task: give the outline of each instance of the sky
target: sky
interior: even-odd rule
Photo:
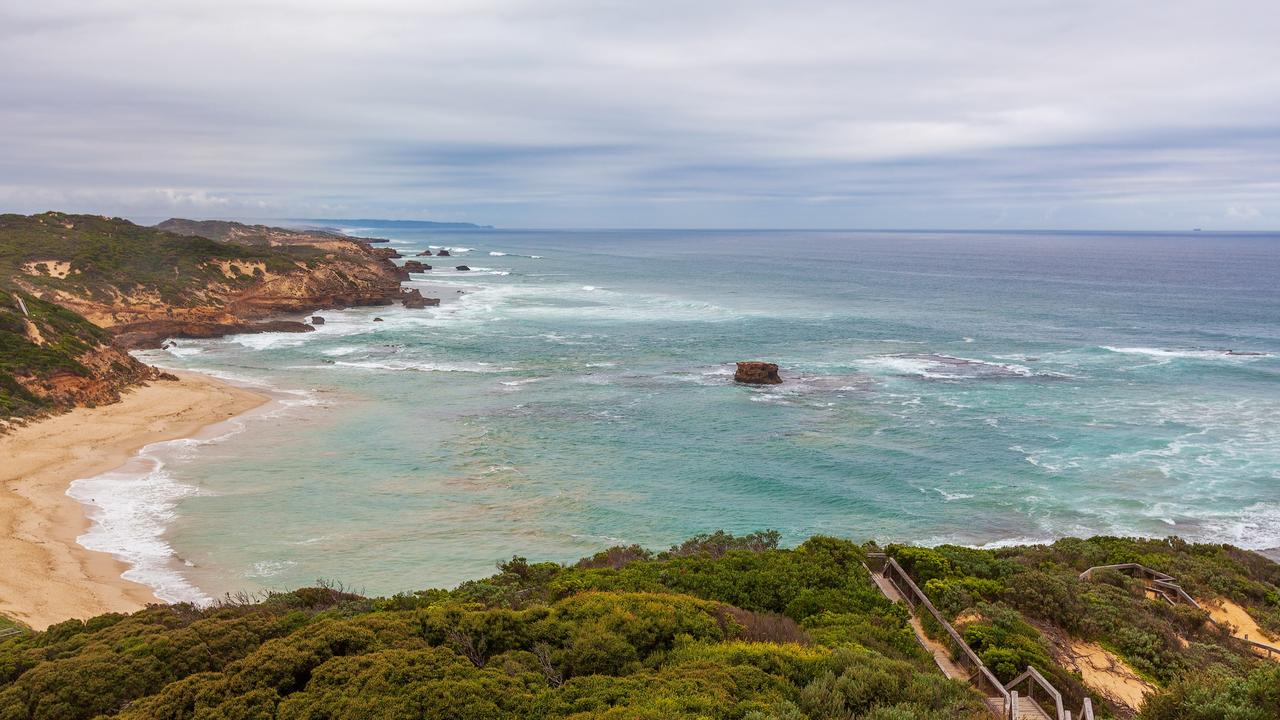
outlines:
[[[1280,228],[1280,4],[1273,0],[782,1],[718,0],[0,0],[0,212],[35,212],[52,209],[134,217],[264,218],[367,217],[469,221],[507,227],[705,227],[1173,229],[1264,230]]]

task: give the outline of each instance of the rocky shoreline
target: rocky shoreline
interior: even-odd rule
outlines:
[[[31,359],[0,370],[0,404],[0,417],[14,417],[117,402],[124,388],[163,378],[164,374],[133,359],[128,350],[159,348],[169,338],[211,338],[244,333],[315,331],[314,325],[281,316],[311,315],[321,310],[396,304],[412,309],[436,306],[441,301],[401,287],[411,270],[395,265],[396,251],[372,246],[373,239],[349,237],[323,230],[295,230],[223,221],[168,220],[155,227],[139,226],[119,218],[49,213],[34,216],[0,215],[0,244],[12,260],[0,268],[0,288],[6,288],[1,330]]]

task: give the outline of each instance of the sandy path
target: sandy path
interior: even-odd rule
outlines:
[[[147,443],[192,436],[200,429],[266,403],[268,398],[198,374],[180,373],[180,382],[159,381],[128,393],[120,403],[91,409],[83,408],[0,435],[0,560],[0,613],[39,629],[70,618],[85,618],[107,612],[132,611],[157,600],[149,588],[120,578],[127,567],[109,555],[84,549],[75,541],[89,526],[84,507],[65,493],[71,481],[119,468]]]
[[[1232,628],[1235,636],[1273,645],[1280,645],[1280,639],[1265,632],[1247,612],[1243,607],[1225,598],[1220,598],[1201,602],[1202,606],[1216,623]]]

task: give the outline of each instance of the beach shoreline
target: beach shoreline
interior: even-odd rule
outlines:
[[[266,404],[271,398],[197,372],[177,372],[178,381],[156,381],[128,392],[119,403],[93,408],[81,408],[0,434],[0,554],[0,613],[38,630],[73,617],[83,619],[109,612],[131,612],[160,601],[150,587],[122,578],[130,566],[107,553],[86,549],[76,541],[91,527],[87,506],[67,494],[72,482],[115,470],[130,461],[141,449],[150,444],[194,436],[203,429]]]

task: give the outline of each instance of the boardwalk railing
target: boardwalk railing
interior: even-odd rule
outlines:
[[[1053,707],[1056,712],[1055,717],[1061,720],[1070,720],[1070,713],[1064,710],[1063,698],[1059,691],[1033,667],[1029,666],[1023,673],[1004,686],[1011,691],[1025,682],[1027,686],[1027,692],[1025,696],[1020,696],[1019,700],[1024,698],[1029,701],[1036,702],[1035,691],[1037,684],[1047,695],[1047,699],[1052,701]]]
[[[1157,594],[1171,604],[1184,603],[1201,610],[1205,610],[1199,603],[1174,582],[1174,578],[1167,574],[1137,563],[1124,563],[1119,564],[1090,567],[1079,575],[1081,580],[1090,580],[1096,571],[1111,570],[1127,574],[1144,581],[1148,590]],[[1280,659],[1280,648],[1245,637],[1236,638],[1245,643],[1256,653],[1271,659]],[[1210,622],[1220,624],[1210,618]]]
[[[1084,580],[1090,580],[1096,571],[1105,570],[1111,570],[1123,573],[1145,581],[1149,590],[1159,595],[1171,604],[1184,603],[1203,610],[1199,603],[1175,583],[1172,576],[1137,563],[1122,563],[1110,565],[1096,566],[1089,568],[1080,574],[1079,579]]]
[[[989,696],[1001,698],[1003,707],[1001,717],[1009,718],[1016,708],[1016,692],[1013,696],[985,665],[954,628],[942,615],[895,559],[882,553],[870,553],[868,557],[869,565],[877,568],[883,577],[895,586],[911,608],[918,613],[920,607],[924,608],[928,613],[943,629],[948,639],[948,645],[956,662],[971,673],[967,680]]]
[[[2,639],[21,634],[25,632],[25,628],[15,627],[12,627],[4,629],[0,629],[0,639]]]

